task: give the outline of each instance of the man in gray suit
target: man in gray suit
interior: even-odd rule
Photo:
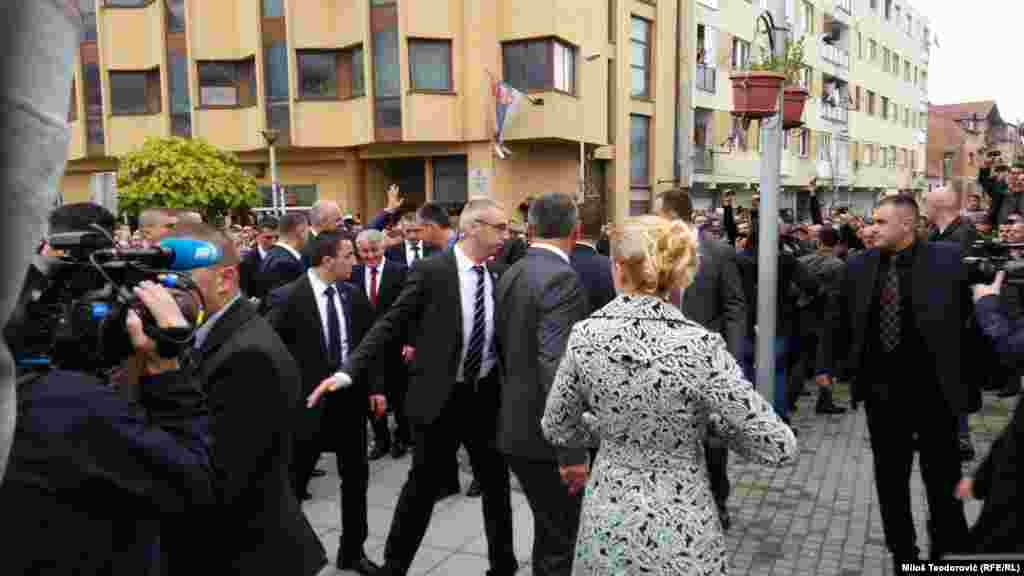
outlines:
[[[685,292],[673,294],[673,302],[682,309],[685,316],[711,331],[719,333],[725,340],[729,352],[737,359],[745,338],[746,320],[746,306],[742,283],[734,249],[725,244],[707,237],[701,237],[699,243],[700,266],[694,280]],[[728,453],[727,446],[716,437],[709,437],[705,445],[712,490],[718,506],[723,528],[728,530],[731,520],[727,506],[730,489],[727,473]],[[692,225],[692,203],[687,192],[681,189],[671,189],[660,194],[656,208],[659,215],[672,220],[681,220]]]
[[[547,397],[573,325],[587,316],[587,303],[584,289],[570,263],[570,255],[577,239],[577,209],[570,196],[550,192],[531,203],[528,216],[531,242],[525,257],[514,264],[501,276],[496,293],[495,331],[502,379],[497,444],[521,485],[532,510],[535,525],[532,558],[533,573],[538,576],[570,575],[582,500],[582,489],[587,477],[588,451],[555,449],[543,436],[540,425]]]

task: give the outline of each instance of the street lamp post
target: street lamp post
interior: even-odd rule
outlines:
[[[276,142],[279,136],[279,130],[269,129],[267,130],[261,130],[261,134],[268,146],[269,150],[269,158],[271,173],[271,183],[273,212],[278,215],[285,214],[286,200],[282,191],[279,198],[277,170],[276,147]]]
[[[586,109],[585,104],[585,95],[582,90],[583,82],[583,70],[579,75],[579,89],[581,112],[581,130],[579,146],[579,172],[578,176],[579,182],[578,195],[577,202],[581,204],[585,201],[585,138],[586,120],[585,113]],[[592,62],[598,59],[602,55],[599,53],[593,53],[584,58],[584,63]]]

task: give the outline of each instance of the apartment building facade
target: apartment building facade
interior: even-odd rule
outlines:
[[[72,94],[70,160],[61,186],[65,202],[91,199],[103,174],[116,171],[117,157],[140,146],[148,136],[199,137],[238,155],[243,166],[256,176],[264,193],[263,210],[271,206],[269,152],[263,133],[275,130],[279,182],[288,191],[289,209],[302,209],[318,199],[336,199],[346,210],[369,216],[384,205],[387,185],[397,182],[414,203],[430,200],[457,205],[473,195],[490,195],[511,208],[528,195],[556,191],[585,196],[584,211],[591,226],[649,209],[653,195],[681,182],[676,119],[691,103],[677,88],[689,67],[679,66],[678,23],[689,17],[687,0],[80,0],[84,30]],[[494,151],[495,105],[491,79],[501,79],[528,95],[503,134],[512,156],[502,160]],[[585,158],[585,184],[579,182],[581,141]]]
[[[823,204],[848,206],[858,213],[866,213],[883,193],[924,190],[928,66],[933,35],[927,19],[903,0],[786,0],[785,19],[794,37],[804,37],[805,67],[800,84],[810,92],[803,115],[804,127],[787,132],[783,156],[781,206],[804,218],[809,216],[805,187],[813,177],[828,190]],[[751,61],[758,61],[767,44],[764,34],[755,35],[754,19],[759,12],[774,5],[764,0],[696,0],[695,16],[690,25],[690,44],[694,54],[691,169],[695,197],[705,206],[717,206],[722,191],[734,190],[741,203],[749,202],[760,175],[760,135],[757,121],[745,131],[732,120],[729,73]]]

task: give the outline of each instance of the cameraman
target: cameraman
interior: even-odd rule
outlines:
[[[964,478],[957,487],[957,496],[961,498],[974,497],[985,500],[977,521],[970,531],[970,545],[974,554],[993,554],[1024,553],[1024,540],[1020,537],[1018,518],[1022,504],[1019,488],[1023,479],[1020,474],[1019,444],[1024,440],[1024,423],[1018,408],[1007,428],[992,446],[989,453],[971,478]],[[1019,366],[1024,350],[1024,320],[1010,320],[1003,311],[999,296],[1006,273],[999,271],[992,285],[979,285],[972,287],[977,320],[984,334],[992,341],[1004,364],[1010,367]]]
[[[0,489],[0,508],[8,520],[0,530],[0,541],[4,541],[3,568],[8,574],[152,575],[159,557],[159,519],[213,502],[212,471],[208,454],[206,399],[176,360],[160,357],[156,343],[145,334],[138,314],[130,310],[125,325],[136,354],[124,360],[125,371],[141,375],[137,382],[122,381],[118,389],[88,374],[56,369],[24,376],[17,384],[17,422],[7,475]],[[164,287],[145,281],[133,290],[162,329],[189,325],[173,297]]]

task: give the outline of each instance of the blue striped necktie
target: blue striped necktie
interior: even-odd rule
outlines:
[[[477,275],[477,285],[475,293],[474,304],[473,324],[468,347],[463,367],[463,377],[465,382],[475,385],[480,375],[486,336],[485,311],[485,269],[482,265],[473,266],[473,270]]]

